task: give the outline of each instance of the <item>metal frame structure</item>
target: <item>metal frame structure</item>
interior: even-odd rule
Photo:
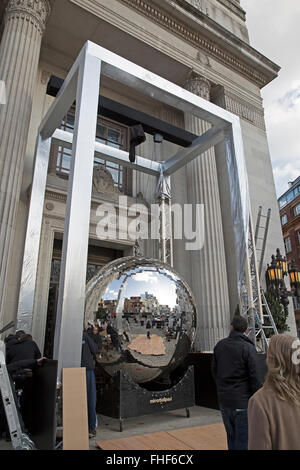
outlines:
[[[54,352],[54,356],[58,361],[58,371],[63,367],[79,367],[81,359],[81,340],[84,312],[86,276],[85,270],[88,248],[94,153],[99,154],[112,161],[160,178],[162,173],[166,179],[213,146],[223,142],[226,154],[227,168],[230,186],[233,225],[239,234],[235,241],[237,265],[237,276],[240,287],[244,273],[244,266],[247,250],[247,238],[250,207],[240,119],[235,115],[139,66],[89,41],[84,46],[69,73],[59,93],[42,122],[38,132],[35,165],[32,187],[18,309],[17,327],[31,332],[42,221],[51,139],[72,146],[72,162],[69,180],[63,246]],[[128,153],[96,142],[95,138],[100,81],[102,75],[128,86],[156,100],[193,115],[211,124],[211,128],[206,132],[195,139],[189,147],[181,149],[166,162],[152,162],[147,158],[137,157],[134,167],[128,160]],[[76,99],[76,110],[74,134],[58,130],[62,119]]]
[[[248,319],[248,335],[252,340],[257,350],[262,353],[266,353],[268,348],[268,337],[267,332],[272,334],[278,334],[277,328],[260,282],[264,255],[270,220],[271,209],[268,209],[267,217],[262,215],[262,206],[259,206],[255,232],[253,226],[252,217],[249,218],[248,249],[245,273],[241,288],[240,303],[241,313]],[[258,249],[257,245],[259,229],[264,229],[262,249]],[[261,217],[266,217],[266,222],[265,226],[260,226]],[[259,264],[257,258],[257,251],[261,251]]]

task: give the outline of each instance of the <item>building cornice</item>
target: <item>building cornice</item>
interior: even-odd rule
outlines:
[[[157,4],[157,0],[118,0],[149,18],[200,49],[204,50],[208,55],[241,74],[261,88],[277,77],[280,67],[271,61],[240,39],[221,26],[199,10],[184,0],[164,0],[164,8],[161,7],[162,0]]]

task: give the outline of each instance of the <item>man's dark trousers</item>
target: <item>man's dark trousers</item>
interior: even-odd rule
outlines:
[[[253,343],[246,335],[240,332],[233,330],[228,337],[218,342],[214,349],[214,353],[212,363],[212,374],[216,383],[219,403],[222,414],[224,425],[227,433],[228,447],[231,450],[246,450],[248,445],[248,423],[247,410],[249,398],[260,388],[261,384],[257,367],[257,353]]]
[[[248,450],[248,418],[247,409],[236,409],[224,408],[220,406],[221,411],[223,420],[227,435],[228,450]]]
[[[96,391],[96,387],[95,374],[94,370],[86,370],[87,393],[88,413],[88,419],[89,431],[92,431],[96,429],[97,420],[96,413],[96,398],[97,400]]]

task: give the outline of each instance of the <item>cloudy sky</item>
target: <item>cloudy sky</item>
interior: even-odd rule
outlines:
[[[280,76],[262,90],[264,104],[269,145],[274,173],[276,188],[278,197],[288,189],[288,182],[293,180],[300,175],[300,34],[300,0],[241,0],[241,5],[247,12],[247,24],[249,32],[251,45],[260,52],[281,67]]]

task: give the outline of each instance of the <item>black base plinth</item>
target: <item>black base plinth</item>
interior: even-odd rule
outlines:
[[[134,417],[161,412],[185,408],[187,413],[187,417],[189,417],[189,408],[195,405],[194,369],[191,365],[180,380],[170,388],[160,391],[150,391],[134,382],[130,376],[122,371],[119,371],[115,374],[104,384],[99,388],[97,396],[97,411],[101,414],[120,420],[120,431],[123,431],[123,420],[130,417]]]
[[[204,353],[197,352],[188,354],[184,362],[183,367],[188,367],[192,365],[194,366],[195,378],[195,405],[215,409],[219,409],[216,385],[212,376],[211,368],[213,353]],[[260,382],[263,383],[267,372],[266,361],[266,354],[257,354],[257,371]]]

